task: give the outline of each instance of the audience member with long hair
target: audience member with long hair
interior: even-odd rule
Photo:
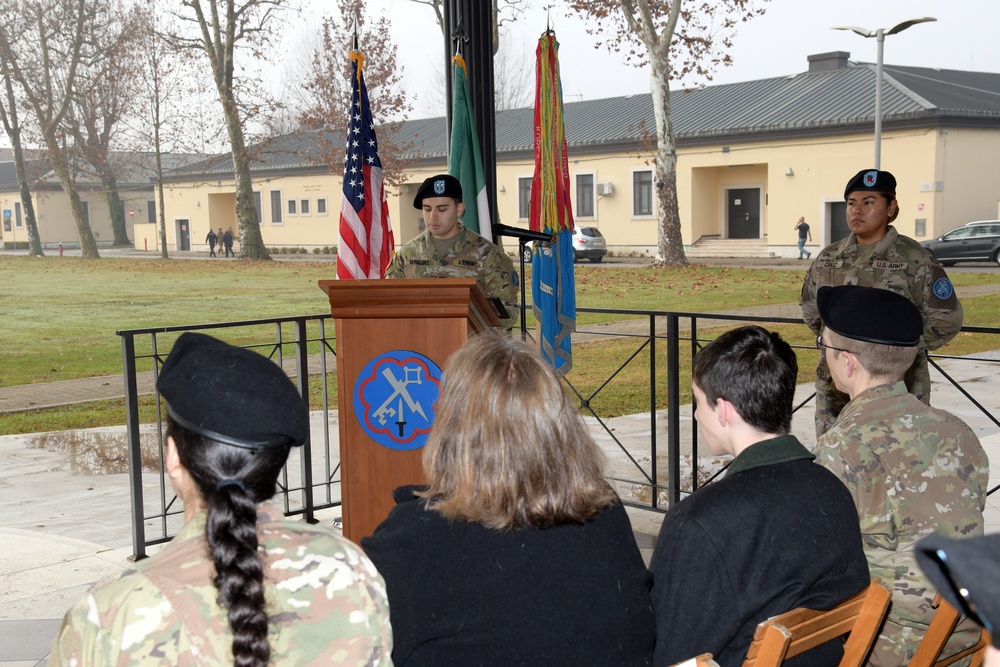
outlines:
[[[434,425],[422,458],[429,486],[396,489],[397,507],[362,545],[386,580],[394,632],[393,662],[398,666],[617,665],[651,665],[655,626],[650,599],[650,576],[642,561],[625,509],[602,475],[603,457],[553,370],[529,347],[507,336],[484,335],[473,339],[448,361]]]
[[[309,436],[309,413],[293,384],[277,365],[258,354],[200,334],[185,333],[177,341],[159,374],[158,389],[168,403],[165,469],[184,508],[185,525],[169,545],[159,553],[97,584],[67,613],[48,662],[52,665],[234,665],[241,667],[316,665],[390,665],[391,638],[384,584],[371,562],[352,544],[323,527],[284,519],[279,508],[263,503],[275,494],[277,479],[292,447],[302,445]]]

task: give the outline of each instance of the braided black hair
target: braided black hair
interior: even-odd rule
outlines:
[[[265,667],[270,659],[263,567],[258,552],[256,504],[274,496],[277,477],[288,456],[289,447],[277,447],[253,450],[220,443],[194,433],[168,418],[167,435],[174,438],[181,463],[197,484],[207,510],[207,542],[215,568],[214,584],[218,590],[217,604],[227,609],[229,624],[233,634],[232,651],[236,667]]]

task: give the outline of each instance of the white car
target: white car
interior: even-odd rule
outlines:
[[[607,252],[605,239],[597,227],[575,227],[573,234],[572,243],[574,254],[574,262],[584,259],[588,259],[595,264],[602,261]],[[532,249],[534,241],[525,245],[524,252],[524,263],[530,263],[532,259]]]

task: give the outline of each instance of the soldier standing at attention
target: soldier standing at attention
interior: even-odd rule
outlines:
[[[890,290],[905,297],[917,306],[923,319],[924,329],[915,361],[904,377],[907,390],[929,406],[931,389],[926,351],[937,349],[951,340],[962,327],[963,311],[952,284],[938,261],[914,240],[899,234],[890,224],[899,215],[899,205],[896,199],[896,180],[890,172],[875,170],[863,170],[849,180],[845,190],[847,223],[852,232],[849,236],[824,248],[808,270],[801,292],[800,302],[805,323],[818,335],[822,331],[816,300],[817,291],[822,286],[856,285]],[[829,429],[848,400],[833,384],[824,356],[820,355],[817,366],[816,393],[816,429],[818,437]]]
[[[460,219],[465,210],[461,185],[456,178],[446,174],[431,177],[425,180],[418,190],[414,200],[414,207],[422,210],[427,230],[403,246],[396,254],[386,272],[385,278],[452,278],[475,277],[487,298],[499,298],[508,312],[508,317],[501,320],[501,327],[508,331],[516,323],[518,315],[518,277],[510,258],[489,240],[465,228]]]
[[[917,307],[906,298],[888,290],[855,286],[821,287],[816,301],[824,327],[818,342],[837,387],[851,397],[833,426],[817,441],[817,461],[843,479],[855,501],[870,574],[892,588],[890,611],[870,657],[869,665],[895,667],[908,664],[933,617],[935,588],[917,567],[913,545],[921,538],[934,533],[949,537],[965,537],[983,534],[989,463],[977,437],[965,422],[951,414],[928,406],[907,392],[902,376],[919,352],[921,335],[926,331]],[[949,656],[979,639],[974,624],[960,624],[941,655]]]
[[[259,354],[201,334],[185,333],[178,338],[160,373],[157,388],[168,403],[165,471],[178,498],[183,502],[185,525],[164,550],[94,585],[65,616],[47,664],[57,666],[142,665],[148,667],[187,665],[239,665],[243,667],[326,665],[390,667],[392,638],[384,580],[358,547],[325,527],[283,518],[280,506],[263,503],[274,495],[279,474],[292,447],[301,445],[309,438],[309,412],[294,385],[279,366]]]

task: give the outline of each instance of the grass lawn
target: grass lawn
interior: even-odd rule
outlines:
[[[321,261],[267,262],[122,259],[39,258],[0,256],[0,279],[6,288],[0,295],[0,307],[7,316],[0,332],[0,386],[121,374],[121,345],[116,330],[328,313],[328,304],[316,281],[335,277],[334,263]],[[697,266],[660,270],[639,266],[618,267],[576,266],[577,304],[582,307],[709,312],[796,301],[804,273],[795,270],[743,269]],[[0,415],[0,433],[28,432],[123,423],[121,401],[103,401],[75,407]],[[616,340],[579,346],[570,380],[584,388],[599,385],[607,375],[606,367],[630,354],[635,342]],[[633,408],[648,384],[648,368],[639,356],[625,375],[602,392],[600,414],[617,414]],[[1000,298],[990,296],[963,300],[967,324],[994,325],[1000,321]],[[963,335],[947,351],[959,355],[998,346],[984,336]],[[1000,283],[1000,272],[981,272],[953,274],[957,286]],[[788,327],[790,340],[811,346],[802,328]],[[578,321],[588,323],[611,319],[608,315],[585,314]],[[803,349],[813,360],[803,363],[806,376],[816,354]],[[699,334],[710,338],[716,334],[706,331]],[[530,295],[530,268],[526,281]]]

